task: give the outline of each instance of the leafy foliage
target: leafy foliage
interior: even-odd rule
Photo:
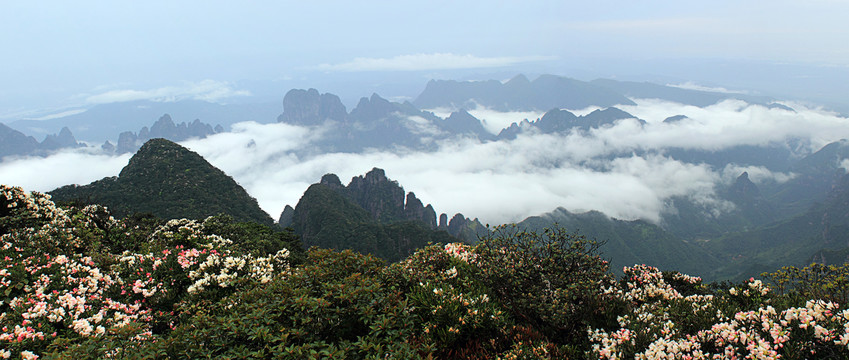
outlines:
[[[219,214],[227,214],[240,221],[252,221],[272,226],[273,221],[258,205],[257,201],[253,198],[229,176],[209,163],[198,154],[165,139],[154,139],[147,142],[130,160],[118,177],[105,178],[85,186],[69,185],[49,192],[58,201],[77,201],[88,204],[101,204],[110,208],[116,215],[123,216],[139,212],[144,213],[148,212],[165,219],[181,218],[200,219]]]
[[[303,254],[292,234],[255,224],[237,222],[226,216],[209,217],[202,221],[183,219],[165,221],[141,215],[116,220],[103,206],[58,207],[44,194],[23,192],[20,188],[1,186],[0,197],[0,358],[78,358],[183,359],[206,358],[494,359],[633,358],[642,359],[845,358],[849,357],[849,310],[835,301],[846,301],[846,266],[812,265],[802,269],[790,268],[764,275],[774,286],[754,278],[738,283],[702,284],[702,279],[645,265],[624,267],[618,280],[598,253],[599,244],[561,229],[529,232],[503,226],[474,246],[458,243],[429,245],[390,265],[375,256],[313,247]],[[302,253],[301,261],[289,254]]]
[[[308,188],[295,210],[293,227],[296,233],[300,234],[305,245],[337,249],[350,249],[355,251],[374,255],[389,261],[397,261],[430,243],[443,243],[457,240],[443,231],[434,231],[418,221],[398,221],[390,223],[381,223],[373,218],[362,208],[349,199],[323,184],[314,184]]]

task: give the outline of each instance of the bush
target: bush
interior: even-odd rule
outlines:
[[[340,252],[313,248],[308,252],[305,265],[285,276],[281,274],[265,286],[237,293],[208,308],[198,308],[190,319],[179,327],[164,341],[144,351],[152,353],[164,351],[169,358],[180,359],[209,358],[246,358],[259,359],[278,358],[291,359],[340,358],[351,359],[384,358],[387,353],[402,358],[419,357],[408,341],[414,328],[405,303],[400,293],[385,286],[379,276],[383,266],[383,260],[349,251]]]
[[[552,341],[573,346],[577,351],[588,348],[586,340],[586,329],[590,326],[607,326],[611,319],[607,317],[616,307],[612,297],[604,295],[603,289],[614,281],[607,262],[601,258],[598,251],[600,244],[579,235],[567,233],[564,229],[547,229],[541,234],[519,230],[514,226],[498,227],[491,235],[483,238],[475,248],[475,257],[471,262],[477,270],[481,280],[491,291],[494,298],[505,306],[517,323],[527,324]]]

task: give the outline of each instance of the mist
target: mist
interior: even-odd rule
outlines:
[[[596,210],[619,219],[642,219],[656,223],[669,211],[671,197],[686,197],[719,211],[727,211],[729,206],[716,199],[717,188],[729,184],[745,170],[756,183],[781,183],[792,178],[794,174],[773,172],[766,168],[744,164],[729,164],[721,168],[678,161],[665,155],[667,148],[719,150],[739,145],[783,144],[790,139],[802,139],[812,153],[828,143],[849,137],[849,120],[831,112],[794,103],[794,111],[748,104],[740,101],[726,101],[702,108],[655,100],[635,99],[637,105],[621,107],[647,123],[642,125],[635,119],[621,120],[611,126],[559,135],[526,132],[511,141],[483,142],[472,139],[454,139],[437,142],[435,151],[415,151],[407,149],[371,150],[360,153],[323,153],[316,143],[331,129],[319,127],[307,128],[278,123],[266,124],[247,122],[234,124],[232,131],[181,143],[230,175],[248,191],[273,218],[277,218],[285,205],[296,205],[306,188],[327,173],[335,173],[345,182],[376,167],[384,169],[387,175],[437,210],[452,215],[459,212],[492,225],[517,221],[562,207],[574,212]],[[129,155],[113,157],[99,154],[91,148],[61,152],[44,158],[7,159],[0,164],[0,183],[23,186],[26,190],[47,191],[66,184],[85,184],[103,177],[116,176],[128,160]],[[529,113],[496,113],[486,109],[482,114],[503,124],[528,118]],[[684,114],[688,119],[664,124],[664,118]]]

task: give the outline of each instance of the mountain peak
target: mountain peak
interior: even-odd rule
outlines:
[[[733,199],[756,198],[760,198],[760,192],[758,187],[749,178],[748,172],[744,172],[740,175],[739,175],[730,189],[730,193]]]
[[[320,183],[334,189],[340,188],[344,187],[341,182],[341,181],[337,175],[330,173],[326,174],[321,178]]]
[[[505,85],[509,87],[513,87],[530,85],[531,83],[529,79],[523,74],[518,74],[506,82]]]
[[[283,100],[283,105],[284,111],[278,118],[278,122],[283,122],[295,125],[318,125],[327,120],[344,121],[347,116],[347,111],[338,96],[328,93],[320,94],[314,87],[307,90],[299,89],[293,89],[287,92]]]
[[[180,145],[162,138],[156,138],[146,142],[121,171],[117,178],[106,178],[84,186],[66,186],[50,192],[58,200],[82,200],[102,204],[113,210],[117,215],[122,216],[138,212],[149,212],[164,219],[183,218],[202,219],[206,217],[221,214],[227,214],[240,221],[252,221],[270,225],[274,221],[259,206],[256,200],[252,197],[228,175],[210,164],[198,154]]]

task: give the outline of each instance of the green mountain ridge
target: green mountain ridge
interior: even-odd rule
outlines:
[[[270,225],[274,223],[270,216],[261,209],[256,201],[232,178],[210,164],[198,154],[170,141],[163,139],[152,139],[145,143],[116,177],[108,177],[83,186],[77,185],[64,186],[49,192],[57,202],[72,202],[93,203],[105,205],[116,215],[125,216],[134,213],[150,213],[162,218],[187,218],[200,219],[220,214],[229,215],[239,221],[250,221]]]
[[[604,257],[610,260],[612,271],[620,272],[623,266],[632,266],[636,264],[646,264],[666,270],[676,270],[693,274],[701,274],[704,269],[718,266],[719,260],[715,257],[706,253],[697,246],[682,240],[658,226],[642,220],[627,221],[610,218],[602,213],[595,211],[580,213],[572,213],[562,207],[551,212],[538,216],[529,217],[517,224],[521,228],[539,232],[546,228],[562,227],[603,243],[600,249]]]
[[[717,254],[724,254],[727,264],[714,272],[720,278],[740,278],[754,271],[749,269],[759,268],[763,271],[772,271],[786,265],[797,266],[806,265],[813,260],[817,260],[817,253],[824,261],[826,253],[831,261],[836,261],[849,245],[849,189],[849,175],[844,175],[837,186],[829,193],[824,202],[815,204],[802,214],[787,219],[755,230],[730,234],[705,244],[706,249]]]
[[[415,250],[426,246],[430,243],[446,243],[460,241],[444,231],[433,229],[420,220],[399,218],[402,214],[397,211],[382,211],[398,208],[389,206],[383,207],[393,198],[370,195],[367,199],[373,199],[371,210],[376,212],[371,213],[342,192],[341,182],[336,186],[332,178],[339,179],[333,175],[325,175],[320,183],[311,185],[304,193],[294,211],[291,226],[301,238],[305,247],[314,246],[337,249],[348,249],[367,254],[371,254],[390,261],[396,261],[407,257]],[[385,191],[394,188],[390,186],[377,187]],[[401,194],[403,202],[403,188]]]

